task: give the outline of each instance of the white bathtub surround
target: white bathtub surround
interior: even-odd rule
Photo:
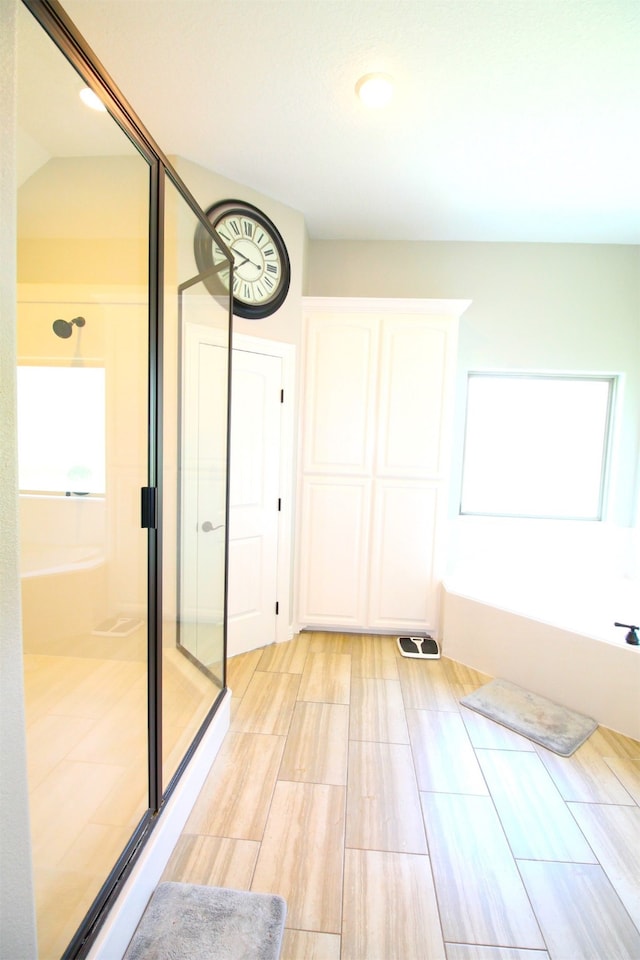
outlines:
[[[444,589],[443,604],[444,612],[443,655],[495,677],[507,679],[579,712],[592,716],[601,724],[640,741],[640,647],[609,643],[576,633],[463,596],[450,589]]]
[[[640,648],[625,644],[626,630],[612,626],[614,622],[637,623],[640,613],[640,581],[631,576],[637,569],[637,531],[605,525],[464,517],[455,522],[451,566],[443,590],[443,654],[498,678],[504,678],[579,712],[592,716],[600,723],[640,740]]]

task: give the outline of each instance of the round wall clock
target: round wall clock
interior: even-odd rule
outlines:
[[[290,261],[284,241],[272,221],[256,207],[246,202],[237,200],[225,200],[210,207],[206,212],[207,218],[233,255],[233,313],[245,319],[261,319],[274,313],[283,303],[288,293],[290,281]],[[198,225],[194,239],[194,251],[198,270],[202,273],[209,271],[224,259],[223,254],[202,225]],[[211,289],[205,278],[205,284]]]

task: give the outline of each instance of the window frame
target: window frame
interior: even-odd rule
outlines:
[[[85,499],[105,500],[107,493],[107,478],[106,474],[107,460],[108,428],[107,395],[107,371],[103,361],[91,358],[83,359],[81,363],[50,357],[19,357],[15,376],[19,377],[19,369],[24,368],[37,368],[70,370],[87,369],[97,369],[102,371],[103,377],[103,412],[104,456],[102,480],[104,489],[100,491],[76,491],[69,489],[40,488],[26,487],[21,486],[18,477],[18,488],[20,496],[47,497],[54,498],[79,496]],[[20,404],[18,404],[18,419],[16,427],[20,438]],[[67,415],[72,416],[74,411],[69,411]],[[17,392],[20,386],[16,383]]]
[[[462,439],[462,454],[458,510],[459,517],[489,517],[518,519],[601,522],[605,519],[608,490],[609,488],[616,399],[619,388],[619,378],[617,374],[601,372],[589,373],[578,371],[553,372],[521,371],[468,370],[466,379],[465,412]],[[587,515],[576,513],[544,512],[537,513],[485,511],[464,509],[465,471],[467,463],[467,444],[469,423],[470,381],[474,378],[483,378],[495,380],[530,380],[590,382],[603,382],[608,384],[607,400],[602,437],[602,446],[597,509],[594,515]]]

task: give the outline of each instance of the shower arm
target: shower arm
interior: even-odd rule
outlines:
[[[79,316],[72,319],[70,322],[63,319],[57,319],[53,322],[52,327],[55,335],[63,339],[67,339],[72,336],[73,326],[82,327],[85,325],[86,321],[84,317]]]

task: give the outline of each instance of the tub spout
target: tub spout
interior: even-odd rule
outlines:
[[[640,628],[638,625],[625,624],[617,622],[614,622],[614,626],[619,627],[627,628],[629,631],[625,639],[627,644],[634,645],[640,645],[640,639],[637,632]]]

